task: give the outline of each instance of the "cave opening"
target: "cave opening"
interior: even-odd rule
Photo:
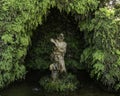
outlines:
[[[84,69],[85,67],[84,65],[80,63],[80,57],[83,51],[86,46],[84,36],[84,32],[80,31],[79,26],[78,28],[78,23],[75,19],[75,18],[71,13],[67,14],[67,13],[63,11],[61,13],[57,8],[54,8],[50,9],[43,21],[43,24],[38,26],[33,32],[33,35],[31,39],[32,39],[31,44],[29,48],[28,53],[25,60],[25,63],[28,70],[41,70],[45,72],[45,70],[48,70],[49,73],[49,65],[52,63],[50,59],[50,55],[52,51],[53,46],[51,42],[50,43],[50,38],[55,38],[61,33],[63,33],[65,37],[65,41],[67,44],[67,51],[65,57],[65,63],[67,70],[70,70],[75,71],[80,69]]]

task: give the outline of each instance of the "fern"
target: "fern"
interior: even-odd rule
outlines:
[[[92,62],[94,65],[94,62],[99,61],[103,62],[105,57],[105,55],[101,50],[97,50],[92,54],[94,59]]]
[[[120,73],[118,72],[120,64],[119,61],[119,55],[120,43],[119,45],[120,37],[120,33],[119,35],[120,29],[120,22],[119,17],[120,9],[118,4],[114,9],[109,10],[109,8],[104,5],[108,2],[105,0],[1,0],[0,3],[0,42],[1,42],[0,47],[0,69],[5,71],[1,73],[0,78],[0,88],[1,88],[7,84],[14,81],[15,80],[24,77],[25,73],[24,59],[27,54],[27,50],[31,42],[31,37],[33,36],[33,32],[39,24],[41,25],[45,20],[45,16],[47,16],[51,7],[56,7],[61,11],[59,12],[65,11],[63,12],[69,13],[74,17],[75,17],[77,22],[76,26],[79,26],[80,30],[84,33],[84,37],[83,42],[85,38],[85,42],[81,45],[86,44],[84,45],[88,47],[83,51],[83,54],[81,54],[81,50],[78,46],[82,41],[80,41],[81,39],[77,37],[79,35],[73,36],[78,39],[74,41],[69,45],[76,50],[69,55],[74,57],[76,58],[74,59],[79,61],[81,55],[81,63],[85,63],[86,68],[90,71],[94,70],[93,72],[94,76],[98,75],[100,81],[105,82],[107,85],[112,84],[112,87],[116,88],[115,87],[120,81],[118,77]],[[117,73],[113,75],[113,71],[111,72],[108,70],[112,70],[112,67],[117,68],[114,66],[118,66]],[[79,67],[79,63],[72,62],[76,64],[74,65]],[[42,51],[46,51],[48,47],[47,47]],[[48,31],[52,34],[49,36],[53,36],[52,32]],[[43,55],[41,50],[40,52],[41,56]],[[112,77],[111,81],[108,77]],[[71,33],[76,33],[77,31],[76,29],[76,31]],[[48,53],[51,51],[49,50],[46,52]],[[55,29],[53,33],[57,31]],[[43,67],[47,65],[45,65],[40,66]],[[70,51],[72,49],[69,49],[69,53]],[[111,83],[114,81],[116,83]],[[44,60],[46,61],[46,57]],[[43,62],[41,61],[41,63],[45,63]],[[43,45],[41,48],[44,47]],[[113,78],[118,78],[116,79]]]

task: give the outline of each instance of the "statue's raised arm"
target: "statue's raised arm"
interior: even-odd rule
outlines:
[[[58,39],[55,39],[51,38],[50,41],[56,45],[54,46],[58,49],[56,50],[65,54],[66,52],[67,43],[65,42],[64,41],[64,35],[62,33],[56,38]]]

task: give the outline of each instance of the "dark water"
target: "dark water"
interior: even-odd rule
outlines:
[[[96,84],[89,78],[84,75],[85,76],[81,76],[82,78],[80,80],[81,84],[81,88],[80,89],[75,91],[76,92],[60,93],[52,92],[54,93],[48,93],[44,91],[40,88],[38,83],[35,81],[31,81],[33,82],[29,81],[25,80],[25,81],[15,83],[9,87],[5,89],[0,92],[0,96],[115,96],[115,94],[113,93],[106,92],[104,91]]]
[[[3,92],[1,92],[1,96],[116,96],[112,93],[105,92],[94,85],[93,84],[89,84],[89,86],[86,86],[80,89],[75,92],[71,92],[62,94],[58,93],[47,93],[38,88],[36,84],[32,84],[31,82],[31,84],[26,82],[22,82],[22,83],[15,85],[7,89],[3,90]]]

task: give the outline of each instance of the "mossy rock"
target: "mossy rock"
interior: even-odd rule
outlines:
[[[60,92],[75,91],[77,89],[78,83],[78,82],[75,76],[71,74],[67,74],[67,75],[61,77],[61,79],[57,79],[59,80],[54,81],[49,77],[48,76],[41,78],[39,82],[40,84],[43,88],[45,90],[48,92],[54,92],[52,91]]]

